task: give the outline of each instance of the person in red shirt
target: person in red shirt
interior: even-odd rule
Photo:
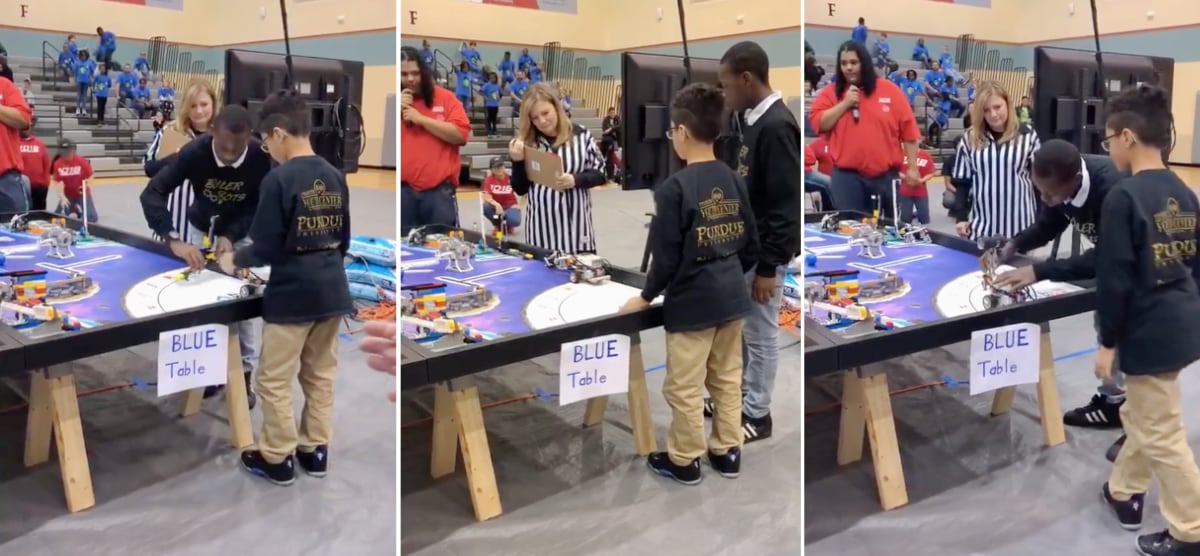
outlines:
[[[400,128],[401,207],[400,224],[402,236],[406,236],[412,228],[436,224],[448,226],[457,226],[458,212],[456,192],[461,166],[459,151],[469,138],[470,124],[464,109],[452,92],[436,85],[431,71],[415,48],[403,47],[401,51],[401,74],[402,90],[400,100],[403,123]]]
[[[59,193],[58,213],[79,218],[86,217],[86,222],[95,223],[99,219],[97,214],[88,182],[93,174],[92,168],[87,160],[77,154],[75,144],[68,139],[63,139],[59,144],[59,153],[51,165],[51,179]]]
[[[816,163],[816,170],[826,176],[831,176],[833,168],[833,162],[829,150],[829,143],[825,136],[817,136],[810,144]]]
[[[830,179],[829,175],[821,172],[819,168],[819,159],[815,147],[821,146],[815,141],[804,146],[804,163],[805,167],[804,176],[805,192],[811,195],[816,194],[816,197],[810,198],[817,210],[827,210],[833,206],[830,190]],[[815,202],[819,200],[819,205]]]
[[[21,142],[19,148],[22,157],[23,173],[30,187],[30,200],[31,210],[45,210],[47,194],[50,181],[50,159],[45,144],[39,139],[32,135],[32,126],[28,129],[20,131]],[[36,117],[31,121],[36,124]]]
[[[23,170],[23,161],[20,150],[21,139],[19,131],[29,129],[32,124],[32,112],[19,88],[10,80],[0,78],[0,213],[14,213],[28,211],[29,202]]]
[[[503,217],[504,233],[509,235],[520,223],[520,211],[517,198],[511,186],[509,177],[505,170],[504,163],[501,158],[497,157],[490,160],[490,170],[483,183],[481,193],[481,199],[484,217],[495,224]]]
[[[810,124],[819,134],[827,135],[833,165],[831,177],[833,201],[837,210],[852,210],[869,213],[880,205],[886,217],[891,211],[892,181],[901,177],[909,184],[917,184],[920,180],[916,160],[920,131],[906,96],[895,84],[877,76],[865,46],[854,41],[847,41],[838,50],[839,65],[833,82],[821,90],[814,100],[809,113]],[[904,161],[906,154],[911,162],[905,168]]]
[[[929,153],[923,149],[919,149],[916,156],[917,160],[917,167],[920,178],[919,183],[913,184],[901,181],[898,186],[897,212],[898,211],[897,221],[901,223],[912,223],[915,208],[916,221],[923,225],[928,225],[930,221],[930,211],[927,190],[927,182],[935,176],[935,164]],[[907,167],[909,161],[906,155],[904,162]]]

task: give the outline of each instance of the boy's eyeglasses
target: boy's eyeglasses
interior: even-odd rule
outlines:
[[[1101,142],[1101,148],[1106,152],[1110,152],[1111,140],[1119,136],[1122,132],[1118,132],[1111,135],[1104,137]]]
[[[682,126],[676,126],[668,129],[665,134],[668,139],[673,139],[676,131],[682,128]]]

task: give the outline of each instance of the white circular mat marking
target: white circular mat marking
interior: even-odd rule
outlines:
[[[130,288],[124,299],[124,307],[131,318],[141,318],[184,309],[190,309],[227,299],[238,294],[243,282],[213,271],[202,271],[187,280],[176,280],[175,276],[186,269],[181,268],[177,270],[153,276],[142,281]]]
[[[947,319],[979,312],[986,310],[984,299],[986,293],[981,280],[982,272],[978,271],[960,276],[944,284],[935,295],[934,303],[937,311]],[[1032,286],[1037,299],[1068,293],[1077,290],[1075,286],[1056,282],[1044,281],[1036,283]],[[1011,266],[1003,265],[998,268],[999,272],[1010,270]]]
[[[615,314],[624,303],[634,296],[639,294],[640,290],[626,285],[612,282],[597,285],[568,283],[548,289],[534,297],[524,308],[524,317],[534,331],[593,318]]]

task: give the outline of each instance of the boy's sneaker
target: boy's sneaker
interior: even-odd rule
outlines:
[[[1088,404],[1082,407],[1074,409],[1064,414],[1064,425],[1087,428],[1107,429],[1122,428],[1119,411],[1123,402],[1111,402],[1105,395],[1096,393]]]
[[[1102,488],[1102,501],[1113,510],[1122,528],[1133,531],[1141,528],[1143,520],[1144,502],[1144,494],[1136,494],[1126,501],[1118,501],[1113,498],[1106,481]]]
[[[760,418],[751,418],[743,413],[742,417],[743,443],[748,443],[769,438],[772,433],[773,423],[770,413]]]
[[[242,468],[253,475],[261,477],[277,486],[291,486],[295,481],[295,462],[293,456],[289,455],[282,462],[273,464],[266,461],[259,450],[248,450],[241,453],[240,463]]]
[[[1136,547],[1138,552],[1145,556],[1200,556],[1200,543],[1195,542],[1191,543],[1180,541],[1172,537],[1167,530],[1156,533],[1141,535],[1136,539]]]
[[[321,445],[314,448],[311,452],[306,452],[298,449],[296,453],[296,460],[300,468],[307,474],[314,477],[320,478],[326,475],[328,463],[328,446]]]
[[[714,412],[714,406],[713,401],[711,397],[705,397],[703,400],[703,415],[707,418],[711,418]],[[742,392],[743,401],[745,396],[745,392]]]
[[[721,455],[717,455],[710,451],[708,453],[708,458],[711,466],[717,473],[723,477],[732,479],[738,477],[740,473],[740,465],[741,459],[740,448],[732,448],[725,454]]]
[[[244,374],[246,386],[247,398],[249,409],[253,410],[256,406],[257,397],[252,387],[252,382],[251,373]],[[225,387],[224,385],[206,386],[202,399],[208,399],[215,396],[223,391]]]
[[[1110,462],[1116,463],[1115,462],[1125,442],[1127,437],[1123,434],[1114,444],[1110,446],[1106,452],[1106,459]]]
[[[661,476],[670,478],[679,483],[686,485],[696,485],[700,483],[702,478],[699,458],[684,466],[677,465],[672,462],[666,452],[653,452],[647,458],[647,465],[652,471]]]

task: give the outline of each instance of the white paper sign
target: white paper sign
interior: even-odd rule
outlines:
[[[972,332],[971,344],[969,385],[970,395],[974,395],[1016,385],[1037,383],[1039,378],[1041,333],[1038,324],[1022,323]]]
[[[227,384],[229,326],[218,324],[210,324],[160,333],[158,348],[158,372],[157,393],[161,397],[190,389]]]
[[[561,406],[596,397],[624,393],[628,392],[630,347],[631,343],[630,338],[625,335],[615,334],[562,344],[560,355],[560,379],[559,396]]]

